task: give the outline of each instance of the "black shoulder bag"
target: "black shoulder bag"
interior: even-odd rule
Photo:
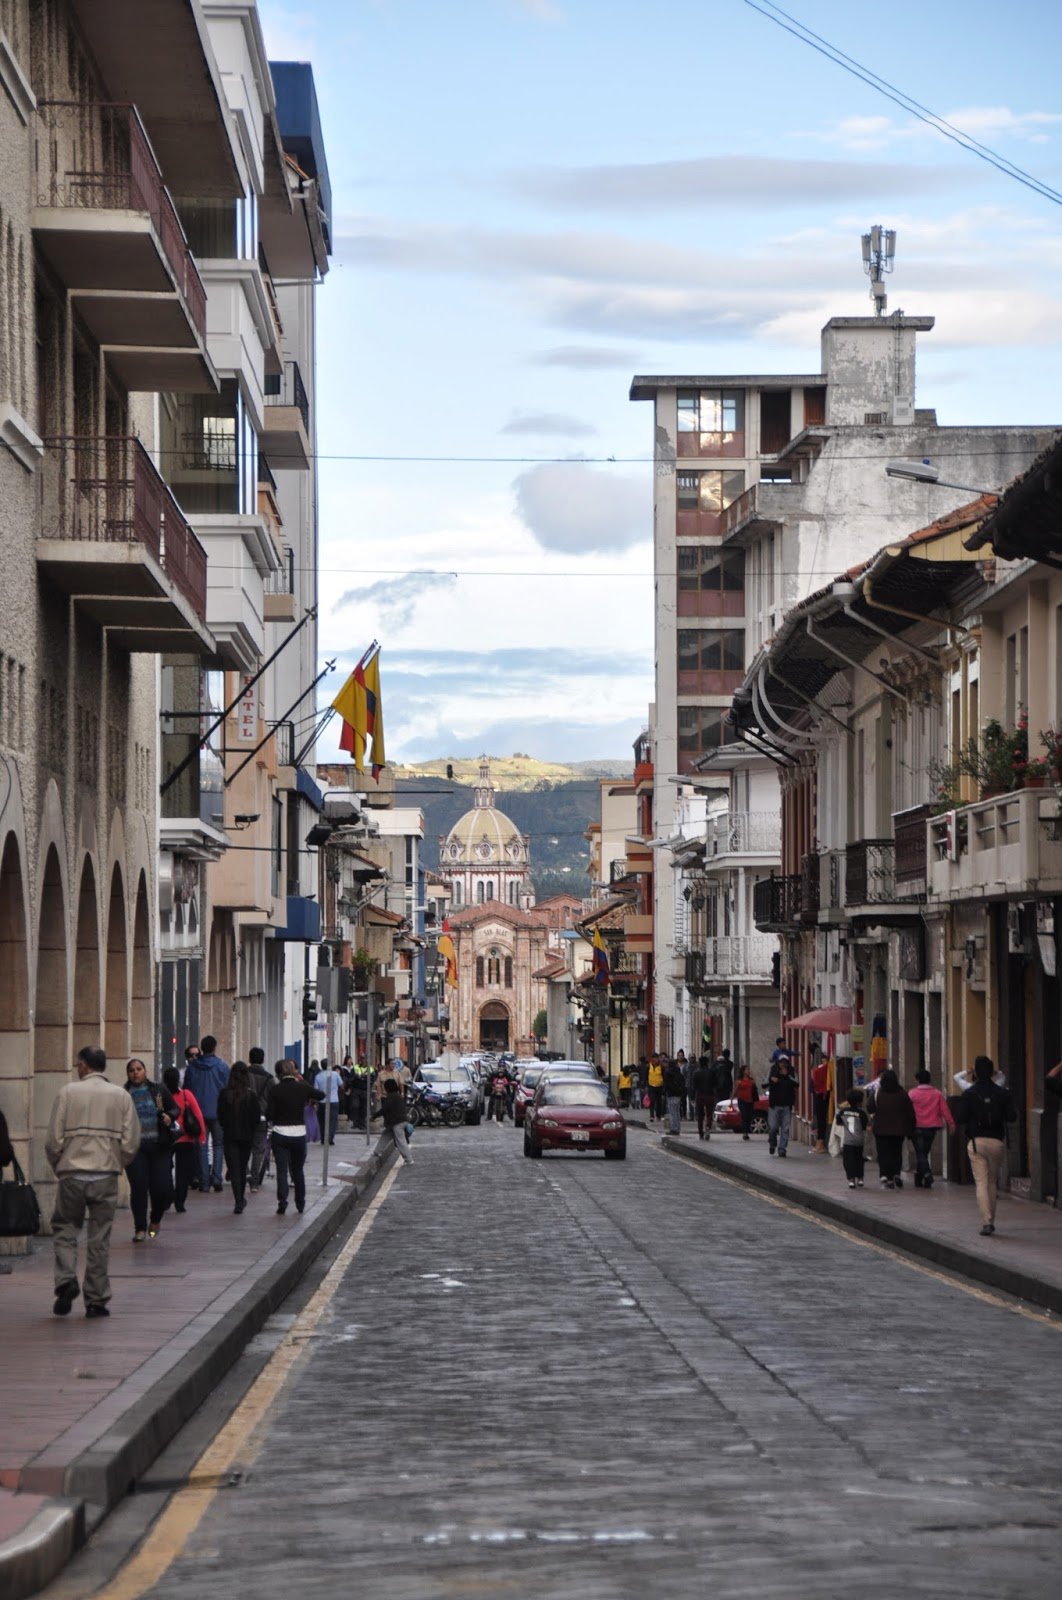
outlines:
[[[13,1159],[14,1179],[0,1181],[0,1237],[23,1237],[36,1235],[39,1231],[41,1221],[39,1204],[33,1187],[27,1181],[18,1161]]]

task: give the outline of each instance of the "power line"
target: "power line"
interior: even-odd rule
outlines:
[[[988,163],[1002,173],[1056,204],[1062,205],[1062,194],[960,129],[854,59],[770,0],[745,0],[746,4],[770,21],[849,73],[971,154]]]

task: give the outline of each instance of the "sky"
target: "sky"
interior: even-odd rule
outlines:
[[[965,151],[742,0],[700,0],[668,8],[638,0],[258,0],[270,56],[313,63],[332,183],[334,256],[319,294],[320,658],[338,659],[325,704],[371,639],[378,639],[389,760],[522,752],[550,761],[628,760],[653,696],[651,406],[628,399],[633,374],[818,372],[820,328],[830,316],[871,314],[859,238],[875,222],[898,230],[888,308],[937,318],[919,342],[918,397],[945,425],[1060,422],[1061,207]],[[789,0],[788,16],[1037,179],[1062,189],[1062,102],[1056,90],[1062,15],[1056,0],[891,0],[886,8],[835,0]],[[318,743],[318,760],[335,756],[336,725]]]

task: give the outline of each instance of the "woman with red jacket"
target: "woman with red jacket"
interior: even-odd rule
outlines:
[[[758,1097],[757,1085],[747,1066],[741,1066],[734,1084],[734,1096],[737,1102],[741,1123],[743,1140],[749,1141],[755,1104]]]
[[[164,1070],[162,1081],[179,1108],[178,1122],[181,1132],[174,1149],[174,1212],[185,1213],[185,1202],[192,1179],[197,1175],[199,1163],[199,1147],[207,1141],[206,1122],[195,1096],[190,1089],[180,1087],[180,1077],[177,1068],[171,1067]],[[185,1114],[186,1109],[192,1113],[200,1131],[194,1137],[185,1130],[186,1119]]]

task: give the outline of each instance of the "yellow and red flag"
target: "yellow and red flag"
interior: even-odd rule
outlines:
[[[374,779],[386,763],[379,671],[380,648],[374,644],[365,653],[333,701],[332,706],[339,714],[343,722],[339,748],[352,755],[357,772],[364,771],[367,745]]]
[[[437,948],[440,955],[445,959],[446,967],[445,981],[448,987],[456,989],[458,985],[458,971],[455,947],[450,930],[449,919],[444,919],[441,932],[437,942]]]

